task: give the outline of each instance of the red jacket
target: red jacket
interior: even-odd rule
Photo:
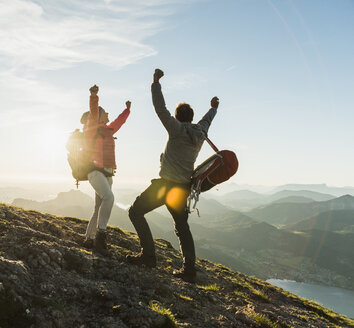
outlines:
[[[115,120],[108,125],[103,123],[98,123],[99,117],[98,101],[99,97],[98,96],[94,97],[90,96],[90,113],[87,122],[84,127],[84,130],[86,138],[87,146],[90,147],[98,129],[99,129],[99,133],[94,145],[91,158],[93,163],[100,168],[111,168],[116,169],[115,152],[115,143],[113,135],[117,132],[126,121],[130,113],[130,109],[125,109]]]

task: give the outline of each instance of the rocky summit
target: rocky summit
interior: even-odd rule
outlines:
[[[96,328],[134,327],[138,328],[159,327],[191,327],[195,328],[228,327],[354,327],[354,321],[323,307],[316,303],[298,297],[263,281],[231,270],[223,266],[201,259],[197,260],[198,271],[197,284],[190,284],[172,276],[172,271],[181,267],[181,257],[179,251],[173,248],[169,242],[161,239],[155,239],[158,263],[155,269],[142,268],[126,263],[125,256],[139,250],[139,243],[136,234],[113,227],[108,227],[109,256],[103,256],[82,246],[87,221],[76,218],[56,216],[0,204],[0,328],[14,327],[59,328],[63,327]]]

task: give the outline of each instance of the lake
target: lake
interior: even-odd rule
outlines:
[[[343,314],[350,318],[354,318],[354,291],[344,289],[335,287],[331,287],[320,285],[311,284],[305,283],[301,283],[289,280],[270,279],[266,281],[276,286],[280,287],[301,297],[315,301],[326,307],[331,309],[338,313]]]

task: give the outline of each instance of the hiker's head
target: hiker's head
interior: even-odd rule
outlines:
[[[178,121],[183,122],[192,122],[194,116],[194,112],[190,105],[186,103],[179,103],[176,108],[175,111],[175,117]]]
[[[99,107],[99,123],[108,123],[109,121],[108,114],[100,105]],[[90,112],[88,111],[84,113],[83,113],[80,121],[82,125],[83,124],[86,124],[88,119],[89,114]]]
[[[108,114],[101,106],[97,107],[99,108],[99,123],[108,123],[109,121]]]

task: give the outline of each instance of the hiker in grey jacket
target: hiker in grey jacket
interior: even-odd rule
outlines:
[[[183,257],[183,267],[173,272],[175,276],[194,283],[196,278],[195,261],[195,251],[193,238],[188,225],[188,213],[186,209],[186,205],[190,190],[190,182],[195,162],[211,123],[216,114],[219,103],[219,99],[215,96],[211,101],[211,108],[197,124],[192,124],[194,112],[190,105],[185,103],[180,103],[176,108],[174,118],[167,110],[159,81],[164,74],[161,70],[156,69],[153,78],[151,88],[153,105],[158,116],[168,133],[168,139],[165,149],[160,158],[161,166],[159,179],[153,179],[150,186],[137,198],[129,210],[129,216],[139,237],[141,246],[141,253],[127,256],[128,262],[138,265],[144,265],[150,267],[156,267],[156,260],[154,244],[151,232],[144,215],[149,212],[165,204],[174,219],[176,236],[178,236]]]

